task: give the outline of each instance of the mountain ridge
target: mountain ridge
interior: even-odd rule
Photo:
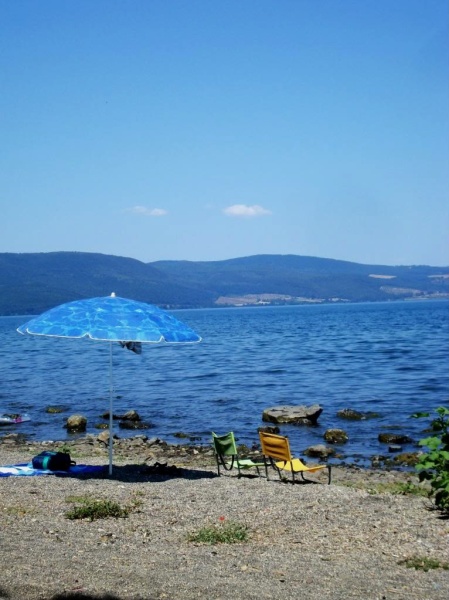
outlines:
[[[0,253],[0,315],[37,314],[58,304],[87,297],[104,296],[114,292],[119,295],[169,308],[193,308],[236,305],[289,304],[308,302],[354,302],[422,298],[449,298],[449,267],[436,267],[424,265],[399,266],[371,265],[334,259],[296,255],[264,254],[214,261],[163,260],[146,263],[132,258],[96,253],[62,251],[45,253]]]

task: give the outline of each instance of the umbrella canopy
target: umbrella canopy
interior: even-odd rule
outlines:
[[[113,431],[112,398],[113,394],[112,375],[112,342],[119,342],[138,352],[140,346],[131,343],[195,343],[201,341],[201,337],[190,328],[172,315],[153,305],[123,298],[112,296],[87,299],[66,303],[53,308],[17,328],[18,333],[53,337],[76,338],[88,337],[93,340],[110,342],[110,396],[109,449],[109,473],[112,473],[112,449]]]
[[[94,340],[109,341],[130,341],[150,343],[159,343],[164,341],[170,343],[191,343],[198,342],[202,339],[194,331],[170,314],[153,305],[118,297],[113,294],[111,296],[87,299],[63,304],[51,309],[21,326],[17,329],[20,333],[47,336],[73,338],[87,337]]]

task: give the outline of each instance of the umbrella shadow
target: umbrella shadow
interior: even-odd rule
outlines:
[[[126,483],[157,482],[181,478],[191,480],[195,480],[207,478],[209,479],[217,477],[216,473],[207,470],[201,469],[179,467],[158,463],[153,465],[137,464],[132,464],[113,466],[112,474],[108,473],[107,466],[101,472],[80,474],[74,474],[70,476],[81,479],[92,479],[90,478],[118,481]]]
[[[206,478],[210,479],[216,477],[215,473],[207,470],[201,469],[178,467],[157,463],[153,465],[132,464],[114,467],[112,475],[108,475],[107,478],[126,482],[157,481],[161,481],[179,478],[191,480],[196,480]]]

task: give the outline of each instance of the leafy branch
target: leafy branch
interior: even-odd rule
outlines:
[[[431,422],[430,426],[433,435],[419,441],[420,446],[427,448],[427,452],[422,455],[416,467],[421,482],[426,480],[429,481],[431,488],[429,495],[434,498],[436,508],[449,515],[449,409],[444,407],[439,407],[434,411],[438,414]],[[411,417],[418,418],[429,417],[430,413],[416,413]]]

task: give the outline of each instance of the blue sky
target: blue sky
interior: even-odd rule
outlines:
[[[2,143],[0,153],[0,252],[85,251],[131,257],[146,262],[168,259],[212,261],[257,254],[301,254],[373,264],[410,264],[449,265],[448,3],[444,0],[249,0],[0,0],[0,122]]]

